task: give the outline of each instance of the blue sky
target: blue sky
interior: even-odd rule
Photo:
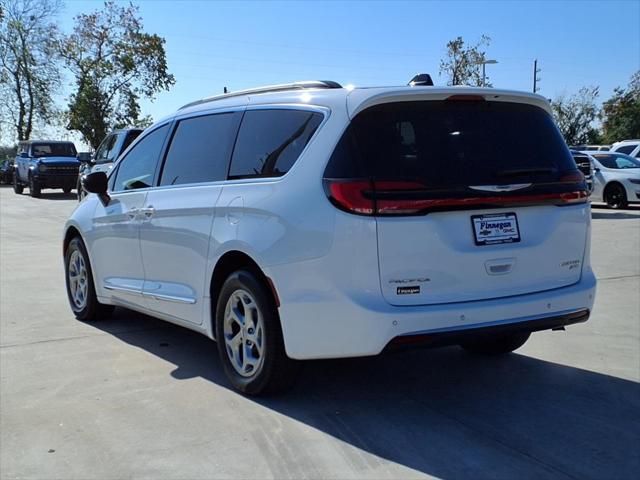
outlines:
[[[563,93],[571,93],[586,85],[600,85],[601,101],[609,97],[615,87],[626,85],[632,73],[640,69],[640,1],[581,1],[350,2],[245,2],[175,1],[137,1],[146,31],[165,37],[169,68],[178,81],[171,91],[159,94],[154,102],[143,101],[143,113],[158,118],[192,100],[222,92],[224,85],[233,90],[261,85],[308,79],[329,79],[358,86],[405,84],[416,72],[431,73],[438,84],[439,61],[444,56],[446,42],[459,35],[469,42],[476,42],[483,33],[492,38],[487,55],[500,63],[487,66],[487,74],[496,87],[531,91],[533,60],[537,57],[541,71],[540,93],[551,98]],[[101,2],[68,0],[60,19],[61,28],[67,32],[72,28],[74,15],[101,7]]]

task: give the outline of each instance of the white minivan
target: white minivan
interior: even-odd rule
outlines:
[[[89,193],[65,224],[63,247],[69,303],[77,319],[91,321],[107,317],[116,305],[129,308],[196,330],[217,341],[220,360],[233,386],[248,395],[272,392],[291,386],[302,360],[375,355],[401,345],[458,345],[478,354],[503,354],[519,348],[534,331],[562,328],[589,319],[597,283],[590,266],[590,208],[585,182],[553,121],[547,100],[538,95],[488,88],[415,86],[348,89],[329,81],[298,83],[232,93],[191,103],[147,129],[120,158],[110,173],[92,173],[82,180]]]

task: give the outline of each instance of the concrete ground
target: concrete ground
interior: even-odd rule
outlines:
[[[518,352],[505,358],[478,358],[455,348],[406,352],[375,358],[308,363],[297,387],[286,396],[263,400],[248,399],[230,390],[218,363],[214,344],[198,334],[119,308],[111,321],[87,325],[74,320],[65,296],[60,244],[62,224],[77,204],[71,196],[46,192],[40,200],[14,194],[10,188],[0,188],[0,478],[115,478],[186,479],[197,478],[465,478],[636,478],[640,465],[640,207],[618,212],[596,207],[593,211],[593,264],[600,282],[592,320],[560,332],[539,332]]]

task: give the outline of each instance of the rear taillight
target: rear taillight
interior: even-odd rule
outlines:
[[[427,190],[423,184],[417,182],[397,181],[345,180],[325,179],[325,190],[332,203],[342,210],[362,215],[408,215],[425,214],[431,211],[456,210],[549,204],[560,205],[583,203],[588,200],[588,192],[584,188],[584,177],[580,171],[574,171],[561,177],[559,184],[575,184],[575,189],[564,187],[563,191],[538,193],[534,192],[501,194],[483,196],[461,195],[459,190],[455,196],[446,195],[446,192],[436,192]]]
[[[357,181],[325,180],[325,188],[329,197],[334,204],[343,210],[364,215],[373,215],[374,209],[372,194],[373,189],[371,181]]]

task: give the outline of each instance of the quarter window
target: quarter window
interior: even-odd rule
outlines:
[[[158,159],[168,130],[169,124],[165,124],[147,135],[129,151],[125,158],[120,162],[116,176],[113,191],[119,191],[130,190],[150,187],[153,186],[153,181]]]
[[[254,110],[245,112],[236,144],[229,174],[229,178],[276,177],[281,176],[288,172],[300,155],[323,119],[322,114],[300,110]]]
[[[629,154],[635,149],[637,145],[636,145],[630,144],[632,145],[625,145],[615,150],[619,153]]]
[[[169,147],[161,178],[160,185],[173,185],[217,181],[221,181],[226,179],[231,153],[241,114],[231,112],[219,114],[203,116],[181,120],[178,124]]]

